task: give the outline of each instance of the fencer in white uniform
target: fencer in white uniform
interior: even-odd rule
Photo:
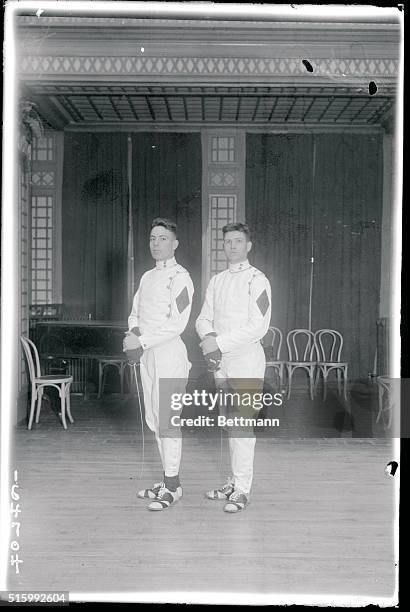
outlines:
[[[200,345],[206,360],[213,370],[217,388],[234,379],[237,386],[248,387],[247,379],[252,379],[253,391],[262,391],[266,362],[264,351],[260,341],[268,331],[271,315],[271,290],[269,281],[264,274],[249,263],[247,256],[252,246],[248,225],[239,223],[227,224],[223,229],[224,249],[228,262],[228,269],[212,277],[208,286],[204,303],[200,314],[196,322],[196,330],[202,341]],[[255,436],[248,437],[229,435],[229,445],[232,474],[224,486],[206,493],[207,498],[226,500],[225,511],[236,512],[243,509],[247,505],[252,484],[255,440]]]
[[[147,507],[151,510],[163,510],[179,500],[182,494],[179,478],[179,471],[182,447],[182,438],[179,430],[174,438],[171,434],[161,436],[161,424],[168,420],[169,415],[164,414],[164,398],[160,396],[161,390],[160,381],[174,379],[172,392],[184,393],[191,365],[188,359],[186,348],[180,337],[188,322],[190,314],[194,289],[189,272],[175,261],[174,253],[178,245],[176,225],[167,219],[158,218],[153,220],[150,236],[150,251],[156,262],[155,267],[143,274],[138,290],[134,297],[132,308],[128,321],[128,331],[124,340],[124,352],[134,351],[140,359],[140,369],[145,409],[145,419],[149,428],[154,432],[163,468],[163,479],[149,488],[138,492],[138,497],[153,500]]]

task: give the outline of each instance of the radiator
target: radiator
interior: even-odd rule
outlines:
[[[83,358],[72,358],[68,359],[68,368],[67,373],[73,377],[73,382],[71,386],[71,391],[74,393],[85,393],[86,377],[87,371],[86,366],[87,358],[81,357]]]
[[[84,393],[87,380],[86,380],[89,370],[87,372],[87,358],[83,357],[66,357],[63,359],[53,359],[45,362],[45,374],[67,374],[73,376],[73,382],[71,386],[71,393]]]

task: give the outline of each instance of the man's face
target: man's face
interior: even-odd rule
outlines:
[[[252,246],[251,242],[247,240],[247,236],[242,232],[236,230],[227,232],[224,236],[224,241],[223,243],[224,251],[229,263],[239,263],[247,259],[247,256]]]
[[[152,257],[157,261],[163,261],[172,258],[179,243],[173,232],[161,226],[156,226],[151,230],[150,237],[150,249]]]

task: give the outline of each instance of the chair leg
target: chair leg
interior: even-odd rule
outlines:
[[[315,373],[313,367],[308,371],[309,381],[309,383],[310,397],[313,402],[314,396],[314,377]]]
[[[379,385],[378,394],[378,412],[375,423],[378,423],[380,419],[382,413],[383,407],[383,395],[384,391],[382,387],[380,386]]]
[[[103,366],[101,362],[99,362],[98,366],[99,370],[99,374],[98,391],[97,398],[100,399],[102,394],[102,388],[103,370]]]
[[[87,382],[89,378],[89,374],[90,364],[92,364],[92,357],[86,357],[85,360],[85,369],[84,376],[85,378],[83,396],[83,400],[87,402],[89,394]]]
[[[328,372],[325,368],[323,371],[323,401],[327,400],[326,399],[327,393],[327,384]]]
[[[272,384],[275,388],[276,382],[276,370],[275,366],[270,366],[271,371],[272,375]]]
[[[283,390],[284,380],[284,365],[283,363],[279,365],[279,375],[280,389],[281,394]]]
[[[343,393],[345,401],[347,401],[347,367],[345,367],[343,373]]]
[[[123,370],[123,378],[125,386],[125,390],[124,392],[125,394],[129,394],[130,392],[130,388],[127,370],[128,370],[126,363],[124,363]]]
[[[275,389],[277,389],[280,385],[280,366],[276,366],[274,367],[275,383]]]
[[[66,403],[66,407],[67,415],[71,423],[75,422],[74,421],[71,414],[70,407],[70,387],[71,383],[65,383],[65,391]]]
[[[392,420],[393,418],[394,402],[391,398],[389,394],[388,396],[388,418],[386,428],[389,429],[391,428]]]
[[[64,385],[63,384],[60,388],[59,392],[61,405],[61,413],[62,421],[64,429],[67,429],[67,425],[65,415],[65,390],[63,389]]]
[[[34,416],[36,400],[37,400],[37,390],[34,384],[32,387],[31,398],[31,402],[30,413],[29,418],[28,429],[31,430]]]
[[[39,388],[38,391],[38,400],[36,413],[36,417],[35,422],[38,423],[39,421],[40,414],[42,402],[43,392],[43,388]]]
[[[120,367],[120,387],[121,397],[123,400],[124,394],[124,380],[125,368],[125,364],[121,364]]]
[[[316,390],[318,383],[320,375],[320,369],[318,368],[317,367],[316,374],[314,377],[314,386],[315,390]]]
[[[337,383],[338,393],[340,396],[342,392],[341,387],[341,371],[342,370],[338,369],[336,371],[337,379]]]
[[[289,399],[291,394],[291,387],[293,371],[292,367],[290,366],[288,369],[288,388],[287,399]]]

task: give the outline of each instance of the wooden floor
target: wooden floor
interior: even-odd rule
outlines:
[[[393,539],[395,481],[384,474],[385,465],[392,459],[392,441],[382,438],[353,438],[348,426],[328,436],[330,429],[320,427],[311,438],[298,439],[297,431],[283,437],[259,436],[256,447],[254,483],[251,502],[245,512],[230,516],[222,511],[223,504],[204,499],[203,492],[224,480],[229,471],[227,441],[216,436],[211,438],[192,431],[185,431],[181,476],[185,495],[179,504],[161,513],[148,512],[145,502],[136,498],[136,489],[159,479],[161,472],[152,433],[145,429],[145,451],[144,472],[140,480],[142,454],[141,427],[135,400],[108,396],[99,401],[73,397],[72,411],[75,421],[66,432],[60,425],[57,414],[46,405],[39,422],[30,432],[22,425],[16,432],[11,469],[18,469],[21,499],[20,574],[10,571],[9,588],[20,590],[67,590],[75,594],[112,592],[130,594],[137,602],[139,593],[153,592],[153,602],[165,591],[182,592],[181,601],[196,601],[195,591],[229,596],[233,603],[241,599],[242,593],[295,595],[314,594],[318,597],[393,597],[395,577]],[[293,403],[306,413],[307,399],[296,396]],[[335,423],[335,415],[326,414],[327,422]]]

